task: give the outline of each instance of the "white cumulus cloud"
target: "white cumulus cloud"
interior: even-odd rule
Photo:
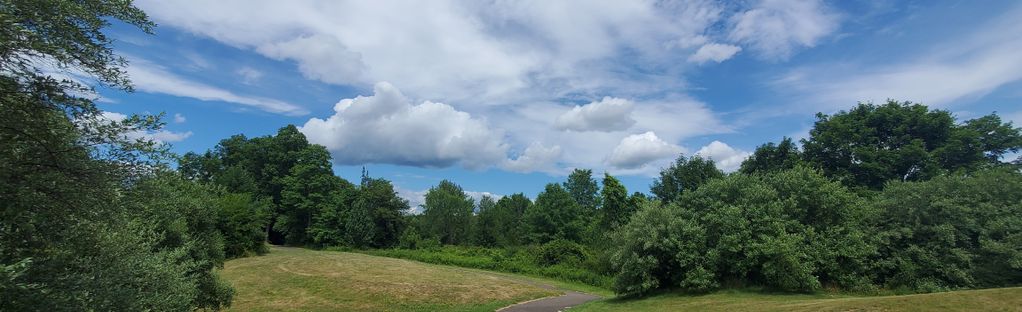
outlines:
[[[705,158],[713,159],[718,168],[726,172],[733,172],[739,169],[741,163],[751,155],[751,153],[733,148],[725,143],[716,140],[698,150],[695,154]]]
[[[602,131],[607,132],[625,130],[632,126],[636,122],[631,115],[634,104],[632,102],[625,99],[609,97],[605,97],[601,100],[592,102],[582,106],[576,106],[569,111],[563,114],[558,117],[555,124],[558,128],[563,130],[584,131]]]
[[[174,123],[183,123],[187,120],[185,116],[179,113],[175,113],[173,116],[173,119]]]
[[[382,163],[428,167],[444,167],[456,164],[469,168],[483,168],[499,163],[505,158],[507,148],[500,133],[490,130],[485,121],[476,118],[447,104],[428,101],[415,104],[390,83],[380,82],[375,85],[373,95],[341,100],[334,107],[335,114],[325,119],[311,118],[300,128],[310,142],[323,145],[332,152],[335,162],[348,165],[372,163]]]
[[[614,148],[606,162],[615,168],[627,169],[634,169],[639,168],[651,162],[662,159],[675,156],[684,151],[681,147],[661,140],[654,132],[651,131],[640,134],[631,135],[622,139],[618,146]]]
[[[503,166],[504,169],[516,172],[527,172],[542,171],[551,172],[556,171],[555,165],[562,152],[561,147],[557,146],[547,147],[540,143],[535,142],[525,149],[523,153],[516,158],[506,160]]]

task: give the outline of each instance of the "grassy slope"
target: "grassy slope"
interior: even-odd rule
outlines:
[[[636,300],[603,300],[572,308],[572,312],[597,311],[1022,311],[1022,287],[1007,288],[896,296],[862,297],[819,295],[783,295],[728,291],[704,295],[664,294]]]
[[[235,286],[236,293],[232,308],[238,311],[275,311],[282,310],[327,311],[349,310],[366,311],[488,311],[517,302],[558,294],[558,292],[540,288],[529,282],[511,277],[483,272],[352,253],[321,251],[293,248],[273,247],[268,255],[227,261],[222,275]]]

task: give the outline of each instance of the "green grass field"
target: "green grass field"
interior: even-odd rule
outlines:
[[[734,291],[725,291],[704,295],[664,294],[641,299],[631,300],[610,299],[593,302],[570,309],[575,312],[618,311],[1022,311],[1022,287],[960,291],[939,293],[893,296],[860,297],[833,295],[797,295],[769,294]]]
[[[559,294],[557,291],[540,288],[533,282],[511,276],[403,260],[352,253],[310,250],[298,248],[272,247],[268,255],[231,260],[226,263],[222,275],[235,286],[236,294],[231,310],[239,311],[489,311],[521,301]]]

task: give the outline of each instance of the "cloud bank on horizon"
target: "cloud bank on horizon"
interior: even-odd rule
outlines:
[[[906,54],[827,58],[829,45],[868,45],[874,36],[895,39],[916,27],[896,21],[873,27],[871,23],[907,13],[913,17],[938,16],[944,12],[878,2],[845,3],[810,0],[714,1],[352,1],[281,2],[228,0],[224,1],[142,1],[138,3],[159,25],[286,65],[307,81],[354,90],[336,101],[330,113],[269,96],[247,94],[220,83],[192,80],[140,55],[128,70],[140,91],[225,103],[273,114],[301,117],[300,127],[311,142],[327,146],[338,165],[383,164],[432,168],[452,167],[560,174],[577,167],[612,171],[618,174],[649,176],[683,152],[711,158],[725,171],[735,171],[753,147],[734,136],[755,131],[773,117],[845,109],[860,100],[907,99],[953,109],[952,101],[985,95],[1022,79],[1022,59],[1014,55],[1022,46],[1022,8],[1013,4],[981,24],[918,43],[920,55]],[[741,98],[706,96],[701,90],[727,88],[728,81],[696,80],[719,68],[735,79],[756,80],[741,87],[782,95],[798,103],[758,103]],[[263,67],[245,65],[231,70],[236,85],[259,86],[274,77]],[[211,65],[201,57],[182,53],[198,72]],[[763,69],[747,76],[728,62]],[[802,53],[812,54],[812,60],[797,60]],[[738,139],[743,147],[726,144]]]

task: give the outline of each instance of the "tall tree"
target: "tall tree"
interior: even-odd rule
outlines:
[[[811,164],[822,169],[825,174],[841,181],[847,185],[879,189],[888,181],[917,181],[926,180],[944,172],[959,170],[969,170],[992,164],[1000,164],[1000,158],[1006,151],[1017,151],[1022,145],[1022,137],[1019,129],[993,115],[969,121],[958,126],[949,111],[931,110],[923,105],[891,100],[882,105],[862,104],[848,111],[843,111],[831,116],[819,114],[808,139],[803,140],[805,159]]]
[[[525,212],[529,210],[532,205],[532,201],[522,193],[517,193],[510,196],[505,196],[498,200],[493,210],[494,226],[492,231],[497,245],[506,247],[509,246],[515,246],[525,243],[524,237],[525,231],[523,223]]]
[[[87,96],[91,88],[70,80],[57,80],[53,76],[88,76],[84,80],[115,89],[131,90],[123,58],[113,53],[110,39],[102,32],[115,20],[150,33],[154,24],[129,1],[24,1],[0,0],[0,112],[0,216],[0,299],[4,310],[21,311],[61,310],[114,311],[217,309],[229,302],[228,288],[202,287],[215,278],[216,259],[198,265],[190,252],[204,250],[215,244],[184,247],[171,241],[171,232],[157,224],[160,216],[142,212],[162,213],[154,210],[133,210],[125,208],[125,186],[136,185],[161,166],[163,148],[146,139],[128,139],[124,133],[157,130],[162,124],[157,116],[133,117],[111,123]],[[205,240],[190,221],[199,226],[199,216],[183,216],[186,221],[173,234],[193,235]]]
[[[798,148],[791,138],[784,137],[779,144],[769,143],[759,146],[749,158],[742,162],[739,172],[748,174],[785,170],[794,168],[797,164],[801,162],[802,155]]]
[[[365,177],[358,191],[360,198],[365,198],[368,205],[374,231],[372,246],[378,248],[391,247],[398,243],[399,235],[404,229],[405,224],[401,215],[409,209],[408,202],[398,195],[390,181],[380,178],[371,178]]]
[[[288,244],[301,245],[312,242],[307,230],[312,224],[314,215],[322,211],[327,210],[337,203],[337,192],[341,189],[342,179],[334,175],[330,165],[328,152],[322,146],[312,145],[302,149],[297,157],[298,161],[290,168],[290,172],[280,180],[282,185],[278,213],[273,229],[284,234],[285,240]]]
[[[709,180],[716,178],[723,177],[724,173],[716,167],[712,160],[697,155],[690,158],[679,156],[674,163],[660,171],[660,178],[654,180],[651,191],[657,198],[666,203],[671,202],[680,197],[682,193],[694,190]]]
[[[360,192],[348,212],[344,217],[345,221],[344,228],[348,244],[355,247],[363,248],[371,246],[375,238],[376,231],[372,216],[372,212],[373,208],[368,195]]]
[[[528,231],[527,236],[529,241],[533,243],[546,243],[558,239],[563,239],[577,242],[581,241],[586,224],[582,209],[561,185],[551,183],[546,186],[544,191],[537,195],[536,203],[525,212],[524,220]]]
[[[497,245],[498,239],[501,235],[498,231],[502,229],[497,222],[502,222],[500,212],[496,208],[496,203],[492,197],[484,195],[479,201],[477,209],[477,214],[473,222],[472,231],[474,235],[473,243],[482,246],[491,247]]]
[[[628,195],[626,187],[621,184],[619,180],[605,172],[601,194],[603,206],[601,210],[601,227],[604,232],[614,229],[627,222],[628,219],[635,210],[635,206],[632,206],[628,200]]]
[[[600,206],[599,187],[596,180],[592,176],[592,169],[581,169],[575,168],[563,184],[564,189],[567,190],[578,205],[590,213],[595,213],[596,209]]]
[[[465,193],[461,187],[447,180],[443,180],[436,186],[431,188],[426,194],[422,220],[427,228],[428,234],[438,238],[443,244],[461,244],[469,242],[469,228],[474,207],[473,200]]]

